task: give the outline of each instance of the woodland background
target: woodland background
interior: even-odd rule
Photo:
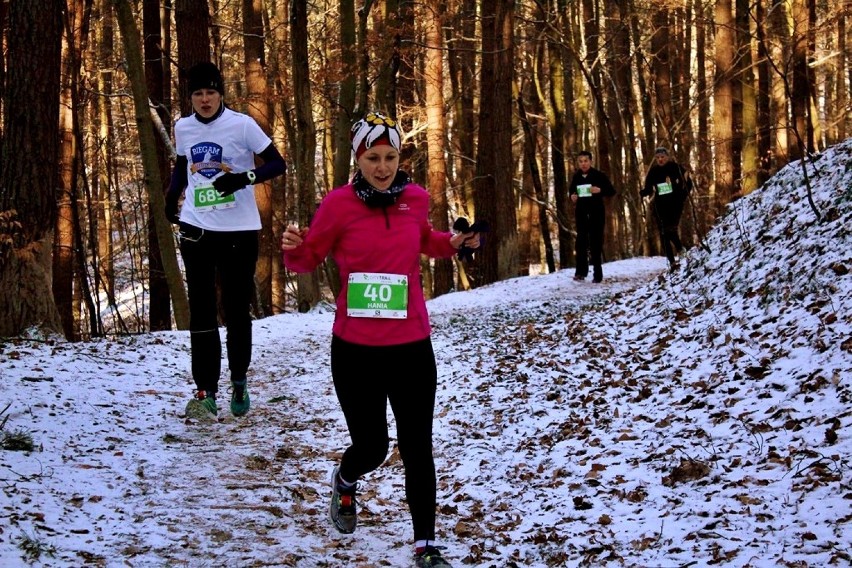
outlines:
[[[280,264],[276,238],[288,220],[307,225],[321,197],[350,177],[349,125],[371,109],[397,117],[404,132],[403,167],[431,192],[433,226],[446,231],[457,217],[489,220],[492,229],[474,262],[424,260],[424,285],[429,296],[540,271],[552,272],[574,266],[573,212],[566,193],[577,152],[588,148],[619,191],[607,204],[606,260],[660,254],[651,210],[638,193],[655,146],[669,146],[676,161],[689,164],[695,184],[681,226],[686,245],[698,244],[728,203],[755,190],[779,168],[847,138],[852,124],[849,14],[852,2],[837,0],[604,1],[600,0],[374,0],[291,0],[12,0],[0,3],[0,108],[0,337],[57,332],[71,339],[188,327],[188,310],[173,229],[163,215],[163,195],[172,165],[171,126],[190,111],[184,71],[198,61],[212,60],[224,71],[227,105],[253,116],[287,157],[288,175],[255,188],[263,222],[254,313],[259,318],[287,311],[306,311],[335,293],[333,262],[308,275],[289,274]]]

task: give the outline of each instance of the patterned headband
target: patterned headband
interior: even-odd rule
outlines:
[[[378,113],[370,112],[362,119],[352,125],[351,134],[352,150],[357,160],[366,150],[376,145],[387,144],[399,151],[401,147],[401,137],[395,120]]]

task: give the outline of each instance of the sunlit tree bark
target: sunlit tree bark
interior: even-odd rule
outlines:
[[[741,134],[742,141],[741,194],[746,195],[757,189],[757,170],[759,163],[757,145],[757,107],[755,81],[752,53],[752,39],[754,35],[751,31],[753,16],[749,11],[749,0],[736,0],[737,44],[738,50],[736,60],[737,77],[740,87],[742,106]]]
[[[264,0],[243,0],[242,7],[244,40],[243,38],[246,85],[247,114],[255,120],[264,132],[272,133],[272,111],[268,86],[264,40],[266,31],[263,20]],[[254,185],[255,198],[260,216],[262,227],[259,233],[259,251],[255,274],[256,293],[254,309],[258,317],[265,317],[273,314],[273,266],[278,255],[278,247],[273,231],[273,191],[283,191],[282,178]]]
[[[444,81],[442,28],[443,24],[444,4],[443,0],[428,0],[425,7],[425,32],[427,49],[424,77],[426,96],[428,176],[428,187],[430,194],[430,218],[433,225],[437,230],[445,231],[449,229],[446,183],[446,164],[444,154],[444,142],[446,134],[445,105],[443,90]],[[433,289],[434,297],[449,292],[453,286],[453,267],[451,259],[435,259],[434,264]]]
[[[715,23],[716,27],[715,48],[715,68],[714,109],[713,118],[715,145],[715,207],[717,211],[730,201],[734,186],[732,162],[733,119],[732,114],[733,95],[732,82],[734,36],[732,6],[731,0],[715,0]]]

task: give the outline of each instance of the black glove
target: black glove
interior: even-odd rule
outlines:
[[[642,197],[646,197],[652,195],[653,191],[654,190],[647,189],[643,189],[641,190],[640,191],[640,196]]]
[[[481,234],[489,231],[489,225],[487,221],[476,221],[471,226],[466,218],[458,218],[453,225],[453,230],[459,233],[480,233],[480,249],[484,244],[484,238]],[[473,254],[476,249],[472,249],[462,244],[458,252],[458,258],[462,260],[472,260]]]
[[[213,187],[224,197],[232,194],[250,184],[247,173],[234,173],[228,172],[213,180]]]
[[[173,224],[179,224],[178,205],[176,200],[172,201],[173,200],[167,198],[165,206],[165,214],[167,219]]]

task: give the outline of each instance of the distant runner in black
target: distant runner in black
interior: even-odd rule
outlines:
[[[692,187],[692,183],[686,168],[678,164],[670,158],[668,148],[660,147],[655,150],[655,162],[650,168],[645,179],[644,188],[639,192],[642,197],[653,196],[652,207],[661,237],[663,247],[671,268],[675,267],[675,254],[680,252],[684,249],[679,236],[679,224],[685,202]]]
[[[570,199],[575,205],[575,215],[577,235],[575,251],[576,257],[575,280],[585,280],[588,275],[590,260],[593,267],[593,283],[599,283],[603,281],[602,264],[602,254],[604,238],[605,212],[604,197],[614,196],[616,192],[608,177],[602,172],[592,167],[592,154],[588,151],[581,151],[578,156],[577,162],[578,168],[571,181],[569,188]]]

